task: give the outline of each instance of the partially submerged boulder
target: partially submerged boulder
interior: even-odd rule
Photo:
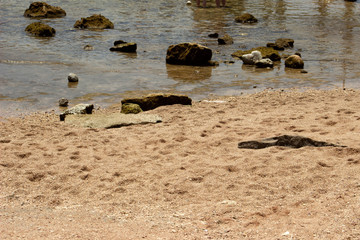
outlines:
[[[137,48],[137,44],[132,42],[130,43],[120,40],[114,42],[114,47],[111,47],[110,50],[111,51],[130,52],[136,52]]]
[[[192,103],[192,99],[185,95],[168,94],[164,94],[160,93],[161,94],[151,94],[146,96],[142,98],[132,98],[124,99],[120,102],[123,104],[129,103],[133,103],[138,104],[143,111],[146,111],[157,108],[157,107],[167,105],[181,104],[184,105],[191,105]]]
[[[48,25],[38,22],[34,22],[27,26],[25,30],[26,31],[35,36],[42,37],[51,37],[55,36],[56,30]]]
[[[234,43],[233,39],[230,35],[226,34],[222,37],[218,38],[218,44],[221,45],[232,44]]]
[[[204,66],[211,66],[214,64],[211,62],[212,54],[212,50],[209,48],[196,43],[180,43],[182,44],[172,45],[167,49],[166,63],[171,64],[183,65]]]
[[[58,7],[52,6],[44,2],[33,2],[29,7],[29,8],[25,10],[24,15],[25,17],[38,18],[55,18],[62,17],[66,16],[66,13],[62,8]]]
[[[260,60],[255,62],[256,67],[261,68],[273,68],[274,64],[272,60],[268,58],[264,58]]]
[[[281,57],[278,51],[273,49],[274,48],[266,47],[259,47],[255,48],[251,48],[253,49],[242,51],[244,50],[239,50],[231,54],[232,57],[242,58],[240,57],[246,54],[249,54],[254,51],[260,51],[261,54],[263,58],[268,58],[272,60],[273,61],[280,61],[281,59]]]
[[[304,67],[304,63],[302,59],[299,55],[292,55],[288,57],[285,61],[285,67],[299,69],[303,69]]]
[[[91,16],[86,18],[81,18],[81,20],[76,21],[75,25],[74,23],[74,28],[87,29],[113,29],[114,27],[114,25],[110,20],[103,16],[99,14],[95,14]]]
[[[235,22],[242,23],[255,23],[259,21],[253,16],[254,15],[248,13],[245,13],[235,18]]]

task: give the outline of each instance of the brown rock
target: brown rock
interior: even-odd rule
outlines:
[[[151,94],[146,96],[142,98],[135,98],[123,99],[121,102],[123,105],[127,103],[131,103],[138,104],[143,111],[154,109],[160,106],[169,105],[179,104],[186,105],[191,105],[192,103],[192,99],[187,96],[183,95],[165,94],[159,93],[161,94]]]
[[[55,29],[46,24],[45,24],[38,22],[34,22],[27,26],[25,30],[26,31],[35,36],[44,37],[54,37],[56,32]]]
[[[255,23],[259,21],[253,16],[254,15],[247,13],[246,13],[242,14],[242,15],[235,18],[235,21],[239,23]]]
[[[292,55],[288,57],[285,61],[285,67],[291,68],[300,69],[304,68],[304,63],[301,57],[297,55]]]
[[[56,18],[66,16],[66,12],[61,8],[52,6],[44,2],[33,2],[29,7],[29,8],[25,10],[24,15],[25,17],[40,18]]]
[[[166,63],[170,64],[185,65],[203,66],[207,66],[214,65],[210,62],[212,55],[212,50],[206,47],[199,44],[193,43],[180,43],[182,44],[173,45],[169,46],[168,51],[167,49]]]
[[[226,34],[222,37],[220,38],[218,38],[218,44],[222,45],[229,44],[233,44],[233,39],[230,35]]]
[[[74,28],[89,29],[113,29],[114,27],[114,25],[110,20],[103,16],[98,14],[95,14],[91,16],[86,18],[81,18],[81,20],[76,21],[75,25],[74,23]]]

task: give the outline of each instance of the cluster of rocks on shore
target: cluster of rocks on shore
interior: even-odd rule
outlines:
[[[281,62],[281,57],[278,51],[282,51],[285,49],[294,47],[294,40],[287,38],[279,38],[273,43],[267,43],[266,46],[262,46],[243,51],[239,50],[231,54],[232,57],[242,60],[245,65],[253,65],[260,68],[272,68],[275,62]],[[220,63],[211,60],[213,54],[211,49],[197,43],[181,43],[169,46],[166,55],[166,64],[199,66],[216,66]],[[161,105],[178,104],[191,104],[191,100],[187,96],[169,95],[160,94],[160,95],[147,96],[141,99],[126,99],[122,101],[122,113],[137,113],[151,109]],[[66,16],[66,12],[61,8],[56,6],[52,6],[44,2],[33,2],[28,9],[25,10],[24,16],[36,19],[47,18],[60,18]],[[73,27],[79,29],[88,29],[92,30],[103,29],[113,29],[114,25],[110,20],[100,14],[95,14],[91,16],[76,21]],[[24,30],[35,36],[42,37],[50,37],[55,36],[56,30],[48,25],[40,22],[33,22]],[[136,52],[137,48],[137,44],[133,42],[126,42],[122,40],[117,40],[109,50],[123,52]],[[302,69],[304,65],[301,55],[297,53],[286,58],[285,63],[285,67]],[[249,13],[245,13],[233,19],[235,22],[243,24],[256,24],[259,20]],[[227,34],[219,38],[219,34],[215,33],[208,36],[217,39],[219,45],[227,45],[235,43],[233,38]],[[70,73],[67,80],[72,83],[76,83],[80,80],[74,73]],[[66,115],[81,113],[85,112],[68,110],[61,114],[61,119],[64,120]],[[90,45],[86,45],[83,50],[90,51],[95,48]],[[68,106],[68,100],[61,100],[60,106]],[[85,113],[90,113],[86,109]]]

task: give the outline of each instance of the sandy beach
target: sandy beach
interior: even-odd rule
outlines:
[[[95,129],[75,127],[60,121],[58,115],[51,113],[39,113],[18,118],[0,119],[0,239],[360,239],[360,90],[335,90],[279,91],[265,91],[249,95],[222,98],[196,102],[192,106],[174,105],[161,107],[141,114],[158,114],[164,121],[156,124],[136,125],[110,129]],[[323,141],[347,147],[313,147],[293,148],[278,146],[255,150],[238,148],[238,142],[279,136],[284,134],[308,137],[318,141]],[[119,105],[93,112],[119,112]]]

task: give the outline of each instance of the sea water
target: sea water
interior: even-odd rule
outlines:
[[[208,1],[207,8],[197,8],[194,0],[190,6],[186,0],[139,0],[135,1],[113,0],[96,1],[92,0],[58,0],[46,1],[50,5],[59,6],[67,12],[66,17],[50,19],[36,19],[24,18],[23,13],[33,1],[13,0],[0,0],[0,115],[15,115],[19,113],[53,109],[59,111],[57,102],[61,98],[69,98],[71,106],[78,103],[92,103],[104,107],[120,101],[125,97],[137,96],[155,92],[166,92],[186,94],[196,100],[218,95],[238,95],[265,89],[300,88],[358,88],[360,80],[360,3],[340,0],[228,0],[225,8],[216,8],[215,1]],[[257,69],[253,67],[244,66],[240,60],[231,57],[232,52],[265,45],[269,42],[273,42],[278,38],[291,38],[295,40],[294,47],[279,54],[290,54],[300,52],[305,63],[305,69],[308,73],[285,69],[283,60],[272,69]],[[213,50],[213,60],[221,62],[218,67],[168,66],[165,62],[167,48],[171,45],[183,42],[196,42],[207,46]],[[77,20],[94,14],[102,14],[114,23],[115,29],[95,31],[74,29],[73,25]],[[40,21],[56,29],[56,36],[51,38],[41,38],[28,35],[24,30],[29,23]],[[110,52],[109,49],[117,39],[137,43],[137,53]],[[255,24],[239,24],[234,21],[235,17],[247,12],[252,14],[260,21]],[[222,36],[227,33],[235,40],[233,45],[218,45],[217,40],[207,36],[215,32]],[[79,78],[79,84],[68,84],[67,77],[70,72],[77,74]],[[88,44],[94,46],[94,51],[84,51],[84,46]]]

